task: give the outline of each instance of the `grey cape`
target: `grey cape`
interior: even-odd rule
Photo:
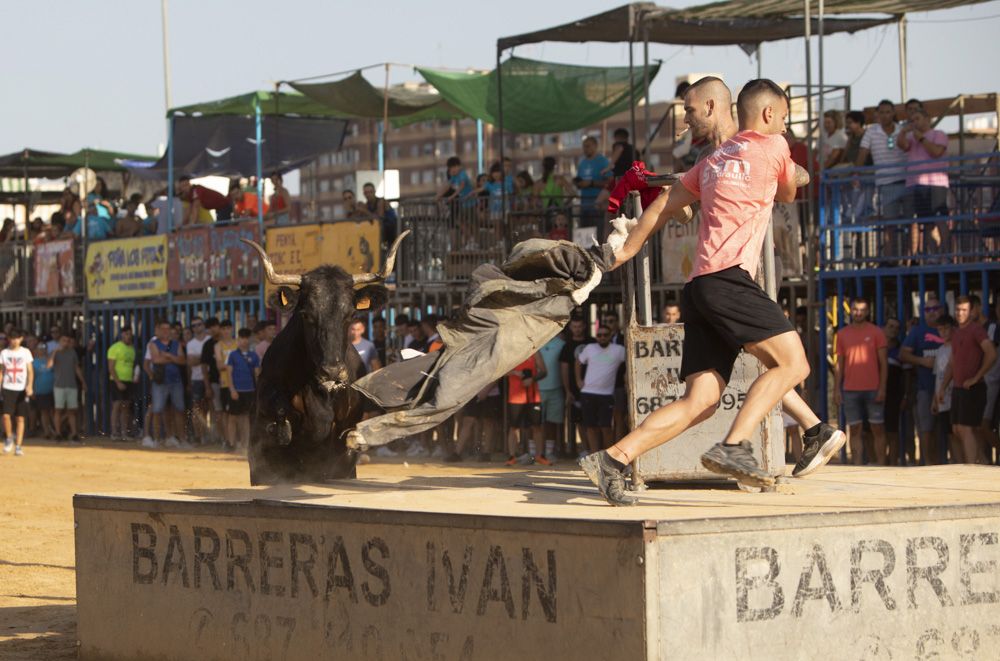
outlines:
[[[574,308],[582,303],[600,282],[611,253],[607,246],[585,250],[571,242],[531,239],[515,245],[509,257],[502,265],[484,264],[473,271],[466,303],[457,319],[439,324],[438,331],[444,344],[442,350],[387,366],[358,380],[352,386],[386,410],[385,414],[362,421],[347,437],[348,447],[378,446],[435,427],[461,408],[486,386],[501,378],[536,352],[564,328]]]

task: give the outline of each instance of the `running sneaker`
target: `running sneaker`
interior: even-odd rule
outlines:
[[[16,456],[23,456],[24,454],[23,450],[21,446],[17,446],[14,452],[15,457]]]
[[[813,472],[824,465],[840,451],[847,439],[846,433],[827,424],[823,423],[816,435],[803,435],[803,452],[801,458],[792,471],[792,477],[803,477]]]
[[[579,464],[593,484],[598,487],[600,493],[611,506],[632,506],[638,502],[636,498],[628,494],[623,473],[612,464],[608,455],[607,451],[599,451],[588,455],[580,460]]]
[[[4,454],[9,454],[14,448],[14,440],[11,438],[6,438],[3,450]]]
[[[157,443],[151,436],[147,436],[142,439],[141,444],[142,447],[150,449],[154,449],[158,447]]]
[[[166,439],[164,446],[171,449],[177,449],[181,448],[181,443],[176,437],[172,436]]]
[[[505,463],[504,465],[507,466],[516,466],[518,463],[518,458],[513,455],[511,455]]]
[[[551,461],[543,455],[536,455],[534,458],[534,462],[541,465],[546,466],[552,466],[553,462]]]
[[[727,445],[721,442],[715,445],[702,455],[701,462],[704,467],[713,472],[729,476],[738,480],[741,484],[760,487],[770,487],[774,485],[774,477],[761,470],[753,454],[751,444],[747,439],[736,445]]]

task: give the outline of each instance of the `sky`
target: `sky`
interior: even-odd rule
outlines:
[[[409,65],[490,69],[495,65],[495,39],[559,24],[607,10],[618,3],[578,0],[571,3],[524,0],[445,2],[440,0],[347,2],[339,0],[168,0],[168,18],[172,105],[179,106],[272,87],[274,82],[341,71],[387,61]],[[166,129],[160,0],[6,1],[4,34],[0,42],[4,102],[0,104],[0,155],[25,147],[66,152],[88,147],[156,155],[164,144]],[[973,6],[909,16],[908,45],[909,95],[921,98],[1000,91],[1000,0]],[[873,105],[883,97],[899,100],[898,41],[895,26],[825,39],[826,83],[851,85],[853,106]],[[680,47],[651,44],[650,57],[665,63],[652,88],[652,100],[672,97],[675,77],[692,72],[719,72],[734,89],[756,74],[756,62],[736,47]],[[516,56],[597,66],[625,66],[629,58],[624,44],[545,44],[517,47]],[[800,39],[765,44],[762,57],[763,75],[779,81],[805,83],[804,42]],[[420,79],[408,65],[392,68],[392,83]],[[365,75],[381,86],[383,69]],[[675,0],[670,6],[691,6],[702,1]]]

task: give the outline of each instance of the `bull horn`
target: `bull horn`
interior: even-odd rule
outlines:
[[[240,240],[253,248],[258,252],[261,263],[264,269],[269,282],[274,286],[282,285],[301,286],[302,276],[295,274],[277,274],[270,259],[263,248],[255,242],[249,239],[241,238]]]
[[[365,284],[375,282],[384,281],[393,270],[398,248],[404,238],[410,234],[411,230],[406,230],[399,235],[390,248],[385,260],[382,270],[378,273],[369,273],[357,274],[353,276],[353,281],[354,285]]]

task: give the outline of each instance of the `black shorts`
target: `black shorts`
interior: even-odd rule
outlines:
[[[981,425],[986,405],[986,386],[981,381],[970,388],[952,388],[951,421],[953,425],[960,425],[972,427],[977,427]]]
[[[582,413],[582,425],[586,427],[602,427],[606,428],[612,426],[613,414],[615,399],[614,395],[604,395],[585,393],[581,393]]]
[[[54,397],[53,393],[40,394],[36,393],[31,400],[31,406],[38,411],[47,411],[54,410]]]
[[[16,417],[28,417],[28,404],[25,391],[20,391],[3,389],[2,393],[3,397],[3,403],[2,410],[3,414]]]
[[[467,416],[478,418],[500,420],[502,416],[502,398],[498,395],[493,395],[481,400],[475,397],[464,407],[463,411]]]
[[[229,388],[224,387],[220,389],[221,406],[221,410],[226,413],[231,413],[230,407],[231,409],[232,400]]]
[[[728,383],[730,379],[735,361],[744,345],[765,340],[794,329],[778,304],[767,296],[746,271],[739,267],[732,267],[719,272],[697,277],[683,287],[681,299],[681,312],[685,330],[682,354],[681,379],[700,372],[714,370]]]
[[[508,422],[509,427],[515,429],[525,427],[530,427],[542,425],[541,407],[540,403],[514,404],[509,402],[508,407],[508,413],[509,417]]]
[[[238,392],[238,399],[233,400],[228,389],[225,389],[225,400],[228,404],[227,412],[232,415],[243,415],[251,412],[255,398],[255,392]]]
[[[110,399],[114,402],[121,401],[132,402],[134,391],[134,384],[130,382],[122,382],[126,389],[120,390],[115,382],[111,381],[109,386],[110,394]]]

